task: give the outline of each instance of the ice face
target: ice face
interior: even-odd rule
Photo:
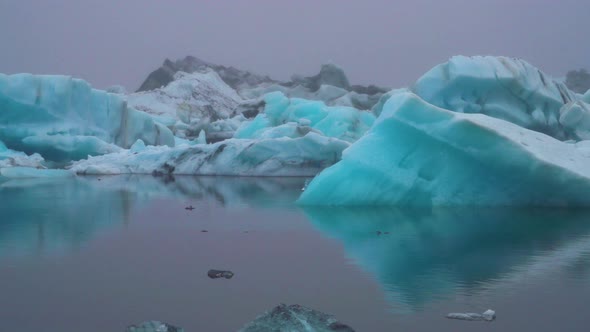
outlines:
[[[28,155],[22,152],[15,151],[8,149],[4,143],[0,140],[0,169],[10,167],[24,167],[39,168],[43,168],[43,164],[44,160],[39,154]]]
[[[174,145],[172,133],[162,125],[155,123],[148,115],[129,108],[120,96],[93,89],[85,81],[64,76],[37,76],[28,74],[6,75],[0,74],[0,138],[8,148],[29,154],[38,153],[49,160],[62,161],[84,158],[89,155],[98,155],[115,151],[120,147],[127,148],[137,140],[141,139],[151,145]]]
[[[209,175],[264,176],[311,176],[316,174],[321,170],[335,163],[340,159],[342,151],[350,145],[346,142],[314,133],[310,133],[302,137],[293,139],[285,137],[270,139],[251,140],[233,139],[206,145],[201,144],[193,146],[183,145],[175,148],[161,147],[148,147],[136,152],[125,150],[119,153],[89,158],[75,163],[71,169],[80,174],[176,174]]]
[[[561,140],[583,140],[589,134],[574,130],[572,126],[564,127],[560,122],[560,110],[565,104],[578,101],[579,97],[568,89],[563,83],[557,82],[533,66],[522,60],[503,57],[481,56],[472,57],[456,56],[445,63],[435,67],[419,79],[412,88],[413,92],[429,103],[448,110],[464,113],[480,113],[509,121],[523,127],[544,133]]]
[[[544,134],[526,129],[509,122],[480,114],[463,114],[442,109],[428,103],[412,93],[400,92],[389,99],[371,130],[343,153],[342,161],[325,170],[314,179],[303,193],[298,202],[305,205],[380,205],[447,206],[470,205],[481,206],[524,205],[553,206],[590,206],[590,198],[586,193],[590,192],[590,156],[585,143],[573,144],[562,142]]]
[[[268,94],[264,97],[265,105],[264,112],[256,116],[253,120],[244,122],[236,132],[235,137],[253,139],[287,137],[295,138],[304,136],[312,131],[325,136],[336,138],[350,142],[354,142],[368,130],[375,120],[374,115],[367,111],[362,111],[349,107],[328,107],[323,102],[294,98],[287,98],[281,91]]]

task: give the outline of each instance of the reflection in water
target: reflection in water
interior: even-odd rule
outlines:
[[[371,207],[367,208],[306,208],[305,212],[314,225],[323,232],[342,241],[349,256],[360,266],[373,274],[384,288],[392,306],[414,309],[421,308],[430,301],[443,299],[459,291],[468,295],[527,278],[540,278],[558,268],[579,270],[588,269],[590,254],[590,225],[588,221],[589,211],[577,211],[532,209],[460,209],[404,210]]]
[[[128,191],[120,190],[98,190],[75,179],[62,179],[58,180],[42,179],[21,179],[0,183],[0,249],[0,256],[25,252],[30,253],[39,253],[69,248],[76,248],[86,241],[98,230],[128,220],[129,210],[133,200]]]
[[[146,176],[112,176],[110,177],[83,177],[67,179],[23,179],[4,181],[0,180],[0,257],[11,254],[28,253],[42,253],[79,247],[101,229],[128,223],[133,209],[155,199],[186,199],[204,201],[227,206],[242,205],[260,207],[288,205],[297,199],[306,178],[245,178],[187,177],[165,178]]]

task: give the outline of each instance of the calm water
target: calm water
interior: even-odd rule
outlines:
[[[395,209],[299,209],[293,205],[306,179],[251,179],[217,178],[90,177],[66,180],[24,180],[0,182],[0,331],[45,332],[122,332],[127,325],[157,318],[183,327],[188,331],[235,331],[260,314],[280,303],[303,305],[332,314],[358,331],[590,331],[590,317],[585,310],[590,299],[590,211],[478,209],[403,210]],[[449,312],[482,312],[489,308],[495,309],[499,318],[493,323],[451,321],[442,317]],[[211,268],[232,270],[236,276],[230,280],[210,280],[205,273]],[[192,212],[184,209],[189,205],[196,207]]]

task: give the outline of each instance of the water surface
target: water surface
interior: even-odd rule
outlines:
[[[120,176],[116,177],[86,177],[74,179],[0,181],[0,319],[2,331],[87,332],[123,331],[128,324],[156,319],[182,326],[188,331],[235,331],[258,315],[280,303],[304,305],[330,314],[359,331],[587,331],[590,320],[585,313],[585,305],[590,299],[590,212],[585,210],[519,209],[448,209],[414,210],[386,208],[298,208],[293,204],[307,179],[293,178],[282,179],[194,177],[158,178],[146,176]],[[493,323],[449,321],[443,316],[450,312],[482,312],[489,308],[496,309],[499,318]],[[209,269],[229,269],[236,274],[232,280],[213,280],[206,277]]]

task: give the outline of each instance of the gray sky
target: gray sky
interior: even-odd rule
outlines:
[[[411,83],[431,67],[457,54],[489,54],[522,57],[551,75],[562,76],[567,70],[590,66],[590,45],[587,34],[590,30],[590,0],[372,0],[355,1],[317,0],[100,0],[0,0],[0,73],[30,72],[40,74],[66,74],[86,79],[99,89],[119,83],[134,91],[147,75],[161,64],[166,57],[176,59],[190,54],[211,62],[232,66],[286,80],[294,73],[316,74],[321,63],[333,62],[344,68],[353,84],[375,84],[397,87]]]

